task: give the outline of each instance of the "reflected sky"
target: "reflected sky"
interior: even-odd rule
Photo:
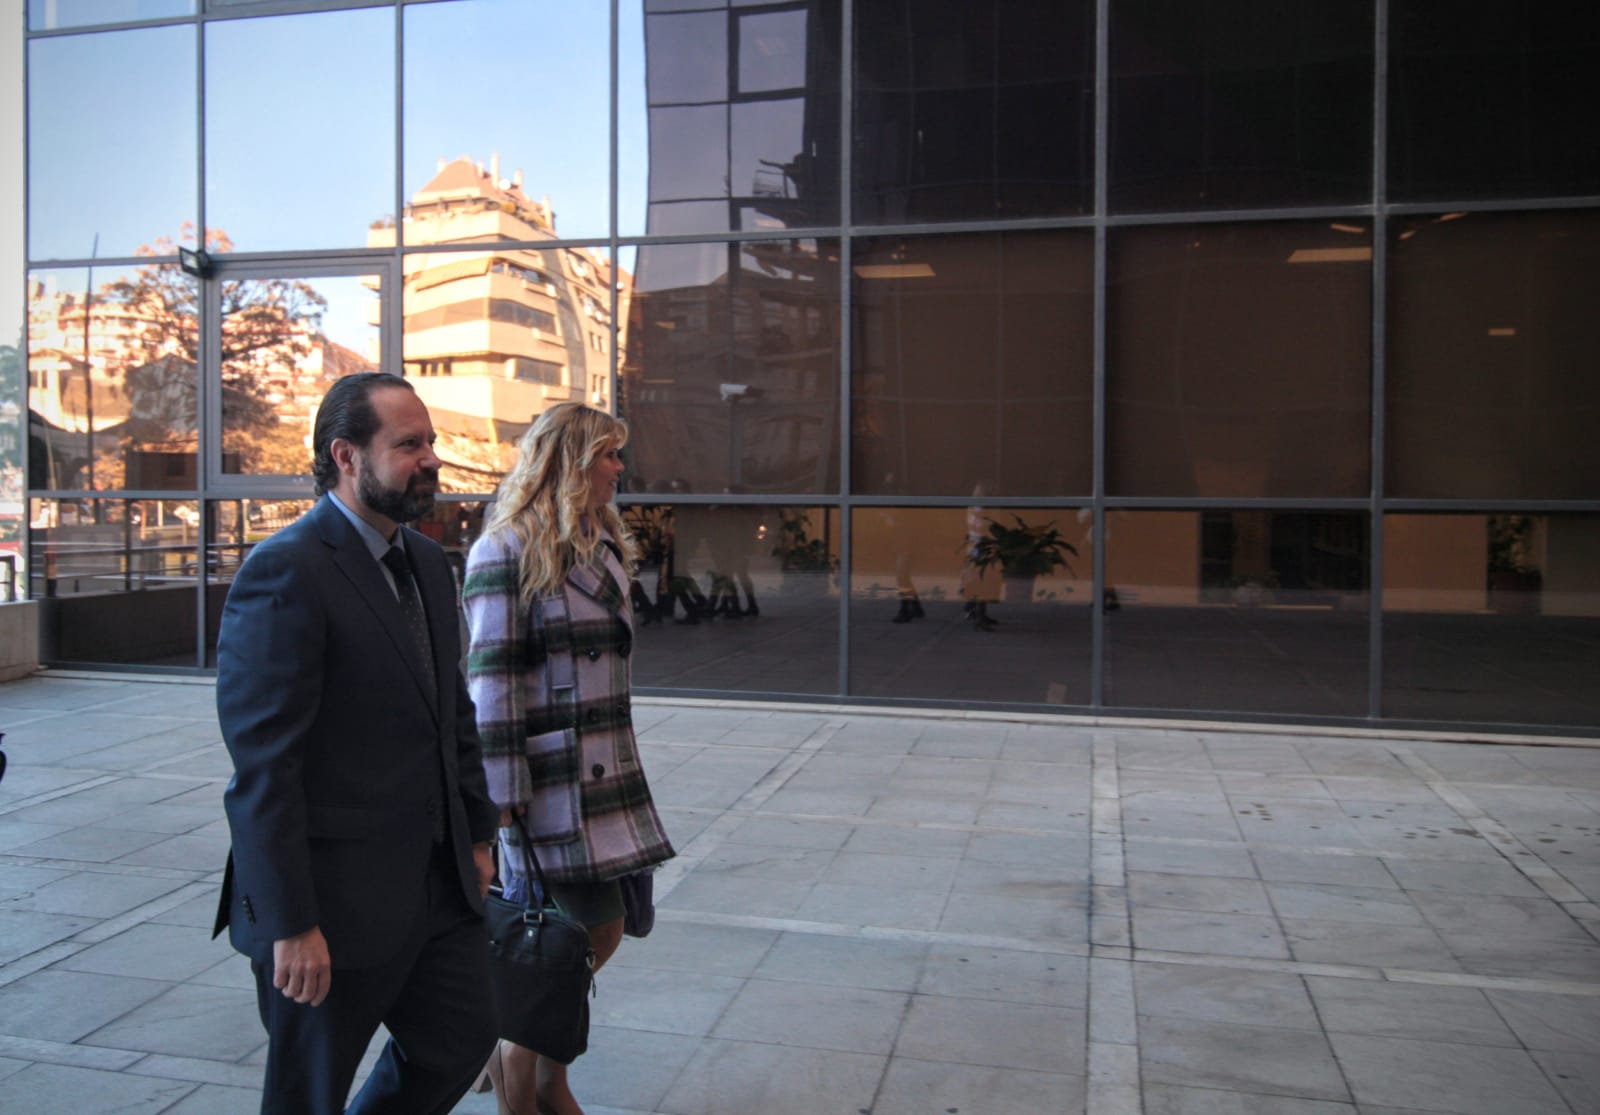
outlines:
[[[365,247],[369,224],[394,212],[394,12],[367,9],[214,23],[207,26],[207,98],[206,113],[208,226],[224,230],[239,251]]]
[[[162,236],[176,237],[183,223],[196,216],[195,35],[189,27],[166,27],[35,40],[30,46],[29,142],[29,255],[35,259],[90,257],[98,233],[100,256],[127,255]]]

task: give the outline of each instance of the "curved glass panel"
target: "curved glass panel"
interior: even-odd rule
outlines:
[[[1588,4],[1509,5],[1492,0],[1461,0],[1443,8],[1426,0],[1391,0],[1389,36],[1389,196],[1402,201],[1600,194],[1600,145],[1594,142],[1593,104],[1600,103],[1600,71],[1593,62],[1600,49],[1600,9]]]
[[[1542,213],[1450,214],[1397,220],[1389,257],[1386,481],[1389,495],[1420,498],[1596,499],[1600,493],[1600,383],[1594,357],[1600,338],[1594,310],[1600,295],[1600,212],[1555,211]]]
[[[1593,726],[1600,718],[1600,548],[1600,515],[1467,514],[1391,514],[1384,519],[1384,667],[1382,709],[1384,717]]]
[[[458,493],[491,493],[516,460],[517,441],[542,411],[561,402],[578,401],[611,411],[610,354],[613,341],[610,293],[612,270],[604,257],[586,248],[529,248],[474,252],[415,252],[405,255],[402,288],[405,372],[429,409],[439,439],[435,447],[445,466],[441,473],[441,490]],[[412,230],[426,230],[433,226],[414,215]]]
[[[311,470],[310,440],[315,413],[330,381],[350,374],[380,370],[381,279],[380,275],[224,279],[217,284],[220,313],[221,469],[224,474],[307,475]]]
[[[31,272],[28,283],[28,343],[30,483],[34,489],[193,489],[197,487],[197,427],[198,286],[174,265],[149,264],[144,267],[46,270]]]
[[[189,667],[196,665],[197,587],[199,549],[199,513],[194,500],[76,499],[72,500],[35,499],[31,501],[31,595],[39,604],[40,660],[56,662],[119,663]]]
[[[1079,230],[857,240],[854,252],[852,481],[857,493],[964,496],[1088,494],[1092,488],[1093,424],[1093,235]]]
[[[1363,716],[1367,707],[1369,532],[1364,514],[1252,511],[1116,511],[1106,514],[1105,697],[1108,704],[1122,707],[1341,716]]]
[[[346,248],[392,241],[394,198],[394,14],[392,10],[368,9],[213,22],[206,26],[206,174],[208,237],[218,250],[262,251]]]
[[[189,15],[196,11],[196,0],[28,0],[28,27],[33,30],[50,30],[97,24],[126,22]]]
[[[1087,510],[874,507],[855,510],[852,521],[850,694],[856,696],[1087,705],[1091,694],[1092,558]]]
[[[738,244],[662,245],[639,247],[619,381],[619,410],[631,427],[629,490],[637,492],[827,492],[838,485],[838,242],[799,239]]]
[[[826,226],[838,223],[839,125],[839,8],[775,3],[686,11],[624,3],[619,12],[619,229],[622,234],[681,234]]]
[[[1092,206],[1094,5],[1083,0],[1028,4],[996,0],[861,0],[856,6],[852,189],[855,220],[864,224],[1070,215],[1085,212]]]
[[[1357,202],[1372,195],[1373,4],[1365,2],[1281,2],[1277,0],[1232,0],[1176,5],[1164,0],[1112,0],[1109,198],[1112,211],[1196,210]]]
[[[404,187],[410,206],[428,206],[450,215],[453,240],[605,237],[610,229],[608,164],[610,137],[607,57],[610,32],[607,5],[505,0],[466,0],[454,3],[414,5],[405,8]],[[406,243],[416,243],[409,215],[403,233]],[[429,230],[421,242],[439,243],[437,230]],[[524,224],[535,224],[541,235],[528,236]]]
[[[173,254],[177,238],[193,243],[197,214],[196,39],[192,27],[161,27],[39,39],[29,43],[28,154],[28,252],[33,260],[128,256],[143,252]]]
[[[1371,237],[1365,223],[1288,222],[1267,224],[1170,226],[1110,231],[1107,280],[1107,491],[1125,496],[1362,497],[1370,487]]]
[[[633,601],[637,646],[632,678],[637,686],[816,694],[838,692],[838,513],[831,509],[797,505],[630,505],[623,514],[641,550],[641,564],[629,593]]]

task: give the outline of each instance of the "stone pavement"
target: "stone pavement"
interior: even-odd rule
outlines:
[[[1600,748],[1456,742],[943,714],[639,700],[635,713],[653,783],[681,856],[658,876],[659,926],[647,941],[629,941],[599,977],[591,1052],[574,1067],[575,1088],[590,1115],[1122,1115],[1399,1115],[1406,1112],[1536,1115],[1600,1110]],[[245,963],[207,935],[227,840],[219,796],[228,773],[208,681],[46,674],[0,686],[0,724],[12,765],[0,789],[0,1113],[253,1113],[264,1046]],[[468,1096],[457,1111],[494,1112],[492,1098]]]

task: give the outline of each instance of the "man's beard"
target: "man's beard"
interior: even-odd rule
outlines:
[[[387,487],[372,471],[367,460],[363,456],[358,473],[358,493],[362,503],[371,510],[397,523],[409,523],[429,513],[435,505],[435,491],[419,492],[416,488],[419,479],[425,477],[431,480],[435,490],[437,486],[437,470],[429,470],[412,476],[404,491]]]

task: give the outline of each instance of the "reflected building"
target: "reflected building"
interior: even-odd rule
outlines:
[[[413,195],[403,214],[405,243],[437,247],[437,251],[409,251],[402,259],[403,367],[432,414],[445,467],[440,481],[448,491],[475,492],[492,489],[514,460],[517,440],[541,412],[558,402],[577,401],[610,410],[612,287],[625,307],[629,281],[598,253],[579,247],[469,249],[470,245],[505,241],[536,242],[556,239],[556,215],[548,195],[536,201],[525,192],[521,170],[501,178],[498,154],[486,166],[466,158],[439,161],[437,175]],[[393,247],[393,227],[375,227],[368,236],[371,247]]]
[[[1585,7],[1458,0],[1447,22],[1420,0],[1187,5],[1168,0],[638,0],[550,9],[524,21],[518,0],[277,0],[112,23],[110,4],[41,5],[28,30],[31,449],[30,591],[55,606],[52,662],[209,660],[215,607],[234,563],[304,505],[304,431],[326,378],[371,365],[407,374],[434,415],[449,493],[421,526],[460,557],[530,421],[566,399],[617,410],[631,425],[625,508],[644,545],[635,677],[646,689],[1085,713],[1583,733],[1600,729],[1600,393],[1593,305],[1600,288],[1600,157],[1587,107],[1600,95],[1600,15]],[[163,638],[130,636],[151,571],[126,551],[139,490],[183,505],[161,573],[196,604]],[[198,211],[239,233],[207,279],[181,275],[174,243],[147,257],[136,247]],[[329,111],[289,134],[250,127],[286,59],[319,59],[285,96]],[[119,175],[148,189],[104,192],[78,154],[120,146]],[[522,73],[530,35],[559,44],[532,64],[532,80],[482,89],[471,75]],[[285,307],[255,348],[244,326],[276,297]],[[170,308],[123,293],[146,266]],[[125,274],[81,307],[90,258],[96,275]],[[81,114],[84,93],[140,112]],[[331,322],[373,329],[371,351]]]

